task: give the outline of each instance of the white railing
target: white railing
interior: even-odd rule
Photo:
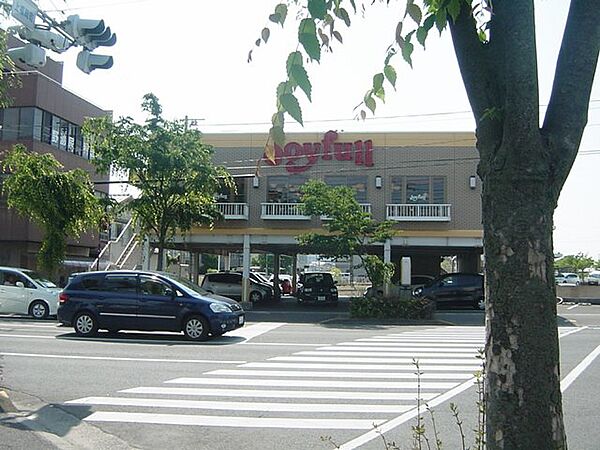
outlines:
[[[451,221],[451,204],[386,204],[386,217],[388,220],[403,221]]]
[[[361,208],[363,213],[367,213],[367,214],[371,215],[371,204],[369,203],[360,203]],[[321,220],[327,221],[325,220],[330,220],[330,217],[328,216],[321,216]]]
[[[299,203],[261,203],[261,219],[302,220],[309,220],[311,216],[304,215],[303,210],[303,204]]]
[[[248,207],[247,203],[218,203],[216,204],[224,218],[227,219],[248,220]]]
[[[133,223],[133,219],[130,219],[116,239],[109,241],[90,266],[88,270],[108,270],[116,265],[116,264],[130,249],[131,242],[134,240],[137,234],[134,230]]]

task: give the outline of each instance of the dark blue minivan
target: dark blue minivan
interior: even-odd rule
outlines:
[[[168,274],[138,271],[107,271],[75,274],[59,296],[58,321],[65,325],[74,327],[76,333],[81,336],[92,336],[101,328],[115,333],[120,330],[167,331],[182,331],[188,339],[199,341],[206,339],[209,334],[216,336],[243,326],[245,321],[245,315],[241,306],[232,299],[208,293],[196,285]]]

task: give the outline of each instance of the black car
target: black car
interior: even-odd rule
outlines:
[[[419,287],[413,290],[413,297],[428,299],[435,302],[437,307],[442,308],[448,306],[468,306],[481,310],[485,309],[484,290],[484,278],[481,274],[459,273],[451,273],[439,277],[422,287]]]
[[[300,275],[300,285],[297,292],[297,301],[299,304],[304,303],[327,303],[338,304],[338,290],[331,274],[326,272],[306,272]]]
[[[81,336],[93,336],[99,328],[113,332],[120,330],[171,331],[183,332],[189,340],[205,340],[209,334],[216,336],[243,326],[245,321],[245,315],[241,306],[232,299],[208,293],[192,283],[168,275],[149,272],[133,271],[84,272],[73,277],[59,296],[58,321],[65,325],[74,327],[76,333]]]

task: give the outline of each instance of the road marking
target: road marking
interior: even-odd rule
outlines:
[[[571,310],[576,308],[580,305],[578,304],[574,304],[574,305],[567,308],[567,310]]]
[[[434,343],[442,340],[447,343],[469,343],[473,344],[481,343],[482,345],[485,343],[485,339],[466,339],[462,338],[458,339],[444,338],[421,338],[409,337],[401,338],[398,337],[394,338],[368,338],[358,339],[359,342],[369,342],[373,343],[386,342],[405,343],[414,342],[425,342]]]
[[[390,352],[421,352],[427,355],[430,352],[446,352],[450,353],[454,352],[467,353],[477,353],[476,347],[470,348],[446,348],[424,347],[412,347],[400,346],[389,348],[374,347],[348,346],[336,345],[338,346],[328,346],[319,348],[316,350],[329,351],[342,351],[375,352],[381,351]]]
[[[600,344],[570,372],[561,380],[561,392],[564,392],[575,380],[594,360],[600,353]]]
[[[311,380],[289,380],[285,379],[281,380],[271,379],[237,379],[234,381],[236,386],[277,387],[303,387],[344,388],[383,389],[449,389],[455,387],[457,383],[449,382],[421,382],[420,384],[415,382],[385,382],[363,381],[333,381]],[[231,384],[234,380],[227,380],[219,378],[178,378],[164,382],[170,384],[218,385]]]
[[[83,419],[87,421],[131,423],[162,424],[177,425],[227,427],[287,428],[316,429],[369,429],[386,421],[382,419],[359,420],[353,419],[320,419],[286,418],[261,418],[233,416],[211,416],[168,414],[113,412],[96,412]]]
[[[119,391],[120,393],[154,395],[174,395],[197,396],[232,397],[265,398],[281,398],[339,399],[392,401],[416,401],[418,393],[412,392],[364,392],[342,391],[301,391],[283,390],[227,389],[193,388],[149,387],[137,387]],[[429,400],[439,395],[439,393],[425,393],[421,392],[420,397],[424,400]]]
[[[368,352],[368,353],[356,351],[320,351],[306,351],[296,352],[295,355],[318,356],[366,356],[364,355],[375,357],[400,357],[413,358],[418,360],[422,357],[463,358],[477,358],[477,355],[474,351],[467,354],[463,353],[443,353],[421,352],[408,352],[404,353],[396,352]]]
[[[285,323],[278,323],[262,322],[236,329],[227,333],[227,336],[232,337],[230,336],[240,337],[249,340],[273,330],[287,324]]]
[[[49,328],[57,330],[60,330],[61,327],[57,324],[52,325],[42,324],[35,324],[15,323],[14,326],[9,322],[1,322],[0,327],[1,328],[20,328],[24,327],[33,328]]]
[[[122,397],[88,397],[66,402],[66,404],[124,406],[198,409],[221,410],[255,411],[268,412],[318,412],[341,413],[349,412],[362,413],[395,413],[404,412],[413,408],[413,405],[396,405],[336,403],[332,404],[322,403],[298,403],[242,402],[220,401],[222,402],[183,400],[134,398]]]
[[[418,378],[416,372],[396,372],[376,373],[354,372],[350,373],[346,372],[341,372],[297,371],[257,370],[248,370],[234,369],[232,370],[222,369],[208,372],[205,375],[248,376],[287,377],[303,377],[326,378],[361,378],[384,379],[406,379],[415,380]],[[472,373],[422,373],[420,379],[445,379],[462,380],[472,378]]]
[[[0,352],[0,355],[14,357],[32,357],[56,359],[75,359],[88,360],[111,361],[145,362],[174,363],[199,363],[206,364],[210,363],[221,364],[243,364],[247,361],[206,360],[182,359],[170,359],[148,358],[115,357],[101,356],[88,356],[66,355],[39,354],[29,353],[18,353]]]
[[[240,367],[249,368],[283,368],[324,369],[347,370],[410,370],[415,371],[417,367],[413,364],[397,365],[375,364],[346,364],[324,363],[303,363],[253,362],[241,365]],[[474,373],[476,371],[481,370],[481,364],[475,365],[459,365],[455,366],[441,365],[426,365],[419,363],[419,366],[422,372],[437,371],[446,371],[450,370]]]
[[[562,338],[567,336],[584,330],[588,328],[587,326],[580,326],[582,327],[578,327],[568,330],[570,331],[565,331],[559,330],[559,338]]]
[[[45,339],[56,339],[56,337],[54,336],[31,335],[12,334],[0,334],[0,337],[22,338]]]
[[[411,347],[429,347],[434,345],[434,342],[406,342],[408,343],[400,342],[399,343],[393,342],[363,342],[354,341],[350,342],[343,342],[335,345],[343,346],[347,345],[352,346],[356,346],[373,347],[376,343],[376,348],[386,347],[397,348],[403,348],[408,345]],[[478,343],[458,343],[454,344],[444,343],[435,343],[436,347],[443,348],[463,348],[476,350],[481,347]]]
[[[384,363],[392,364],[396,363],[405,364],[412,364],[415,360],[412,358],[381,358],[359,357],[328,357],[306,356],[287,356],[285,357],[274,357],[269,359],[269,361],[288,361],[311,362],[324,362],[353,363]],[[419,364],[453,364],[466,365],[473,364],[473,359],[430,359],[424,358],[418,360]]]

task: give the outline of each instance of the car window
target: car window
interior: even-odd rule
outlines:
[[[74,278],[66,288],[70,289],[81,290],[85,290],[96,291],[102,289],[102,284],[103,276],[84,276],[86,277]]]
[[[448,276],[442,279],[441,282],[442,286],[457,286],[461,283],[459,282],[460,278],[454,275],[452,276]]]
[[[107,275],[104,280],[102,286],[102,290],[116,292],[124,292],[133,293],[137,292],[137,277],[134,275]]]
[[[313,273],[311,274],[305,274],[304,279],[304,283],[306,286],[315,285],[334,285],[333,279],[330,273]]]
[[[241,274],[231,273],[227,273],[229,274],[223,274],[224,280],[223,282],[233,284],[241,284]]]
[[[36,282],[46,288],[57,288],[57,285],[51,281],[46,279],[38,273],[33,271],[28,270],[27,269],[26,274]]]
[[[140,293],[143,295],[147,295],[160,296],[171,297],[173,294],[173,290],[171,286],[164,282],[156,278],[151,277],[147,276],[140,276]]]
[[[16,286],[16,283],[19,282],[23,283],[23,286],[29,288],[35,288],[32,282],[23,276],[19,273],[15,271],[7,270],[2,270],[0,273],[0,283],[5,286]]]
[[[226,274],[207,274],[208,280],[211,282],[220,283],[227,282],[226,279]]]

